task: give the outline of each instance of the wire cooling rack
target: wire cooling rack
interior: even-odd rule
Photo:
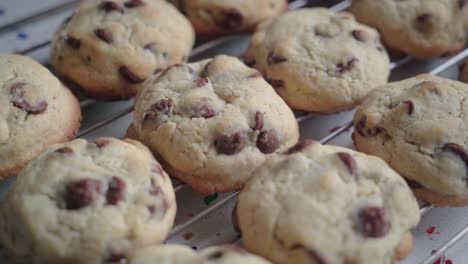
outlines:
[[[15,53],[31,56],[49,68],[48,60],[50,55],[50,41],[59,24],[72,13],[79,0],[0,0],[0,53]],[[241,237],[233,228],[231,214],[237,196],[237,192],[204,196],[194,193],[189,186],[179,181],[173,180],[178,204],[178,211],[174,227],[170,232],[167,243],[185,244],[196,248],[225,243],[241,243]],[[468,244],[468,208],[439,208],[422,204],[420,211],[423,220],[413,232],[415,239],[414,249],[409,257],[401,263],[430,264],[468,264],[468,253],[465,249]],[[80,103],[83,114],[82,128],[77,136],[90,139],[102,136],[124,137],[126,129],[132,120],[133,101],[109,102],[94,101],[80,96]],[[353,110],[328,116],[321,116],[304,113],[296,113],[302,137],[312,138],[324,144],[330,144],[353,148],[351,138],[352,128],[351,124]],[[453,57],[421,61],[406,56],[392,62],[391,81],[396,81],[422,73],[431,73],[456,80],[459,65],[464,58],[468,56],[468,48]],[[237,35],[222,38],[199,45],[191,53],[190,62],[220,54],[227,54],[240,57],[248,47],[249,35]],[[351,1],[327,0],[291,0],[289,5],[292,10],[306,6],[322,6],[338,12],[346,9]],[[9,179],[0,183],[0,200],[13,180]]]

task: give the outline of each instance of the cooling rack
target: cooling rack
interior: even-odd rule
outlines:
[[[33,57],[47,67],[50,53],[50,39],[60,23],[71,15],[79,0],[0,0],[0,52],[21,54]],[[202,196],[193,192],[190,187],[179,181],[173,180],[177,198],[178,211],[174,227],[171,231],[167,243],[185,244],[197,248],[226,243],[242,243],[242,238],[233,228],[231,215],[237,196],[236,192],[206,196]],[[400,263],[425,264],[468,264],[468,253],[465,249],[468,245],[468,208],[439,208],[421,203],[422,222],[413,231],[415,239],[414,248],[409,258]],[[102,136],[124,137],[126,129],[132,120],[133,100],[117,102],[98,102],[79,95],[83,116],[82,128],[77,136],[90,139]],[[330,144],[353,148],[351,137],[352,129],[351,123],[353,110],[328,116],[322,116],[298,112],[296,114],[300,127],[302,137],[312,138],[325,144]],[[425,61],[404,57],[394,60],[391,65],[392,69],[390,81],[396,81],[422,73],[429,73],[453,79],[457,78],[458,66],[468,54],[468,48],[450,58],[439,58]],[[248,46],[249,35],[237,35],[222,38],[198,45],[191,54],[190,62],[220,54],[227,54],[240,57]],[[346,9],[351,1],[327,0],[291,0],[289,4],[292,10],[308,6],[326,7],[338,12]],[[13,179],[0,182],[0,202],[2,197]]]

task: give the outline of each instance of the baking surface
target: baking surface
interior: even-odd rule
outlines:
[[[19,52],[32,57],[47,66],[50,52],[48,42],[60,23],[72,13],[74,7],[78,1],[74,0],[0,0],[0,52],[5,53]],[[195,193],[187,186],[175,181],[177,195],[178,209],[175,225],[167,242],[184,244],[199,248],[222,243],[241,243],[239,236],[232,227],[231,218],[232,209],[236,199],[236,193],[231,193],[208,196],[202,196]],[[422,211],[422,220],[419,226],[414,230],[415,244],[410,257],[401,263],[468,264],[468,253],[465,249],[468,245],[468,208],[446,208],[424,207]],[[97,102],[82,98],[82,108],[84,118],[79,136],[89,139],[104,136],[123,137],[132,119],[132,101],[114,102]],[[346,126],[352,118],[353,113],[352,111],[328,116],[309,115],[300,118],[301,136],[331,144],[352,148],[351,132]],[[468,49],[452,58],[435,59],[428,61],[420,61],[409,58],[405,58],[394,63],[391,80],[395,81],[422,73],[430,72],[447,78],[456,79],[458,72],[458,65],[468,54]],[[248,36],[235,36],[205,44],[195,49],[192,61],[222,53],[239,56],[245,51],[248,41]],[[0,200],[5,192],[11,180],[0,182]],[[322,1],[313,4],[330,6],[337,1]],[[305,1],[291,1],[295,8]],[[346,7],[346,3],[334,7],[335,11]],[[442,252],[441,256],[431,254],[435,251]]]

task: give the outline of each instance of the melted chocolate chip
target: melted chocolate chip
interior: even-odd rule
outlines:
[[[227,9],[222,11],[220,17],[215,19],[215,22],[218,27],[225,30],[229,30],[229,31],[238,29],[242,24],[243,20],[243,16],[242,15],[237,9],[231,8],[232,9]]]
[[[123,9],[115,2],[111,1],[103,1],[99,6],[100,9],[106,12],[118,11],[119,12],[123,13]]]
[[[267,131],[263,131],[258,135],[257,140],[257,144],[256,144],[260,151],[265,154],[269,154],[272,153],[277,150],[280,144],[280,140],[275,130],[272,129]]]
[[[217,113],[211,106],[207,105],[201,105],[195,112],[195,114],[191,117],[194,118],[204,118],[206,119],[211,118],[217,115]]]
[[[310,259],[312,259],[315,264],[327,264],[326,260],[315,250],[311,249],[308,248],[303,245],[299,244],[295,244],[290,247],[291,250],[303,250],[306,252]]]
[[[372,137],[385,131],[385,129],[381,127],[370,128],[366,128],[367,115],[362,115],[361,119],[360,120],[355,126],[356,131],[363,137]]]
[[[387,234],[390,228],[389,224],[386,219],[385,214],[385,210],[380,207],[367,207],[361,209],[358,214],[360,225],[360,230],[362,234],[366,237],[377,238],[384,236]]]
[[[253,78],[251,79],[257,78],[261,78],[263,77],[261,73],[261,72],[258,71],[256,72],[255,73],[248,76],[248,78]]]
[[[174,107],[174,103],[173,103],[172,99],[163,99],[159,101],[151,106],[151,111],[157,114],[170,115],[171,115],[172,112]]]
[[[142,0],[132,0],[128,1],[124,3],[125,7],[129,8],[133,8],[137,7],[142,6],[145,4]]]
[[[240,131],[233,133],[234,134],[226,135],[226,134],[218,136],[215,140],[214,144],[217,152],[221,154],[232,155],[236,154],[242,150],[246,143],[246,137],[244,133],[245,132]]]
[[[106,193],[106,198],[107,204],[113,205],[117,205],[120,201],[124,199],[125,195],[126,187],[126,183],[121,179],[117,177],[113,177],[109,183],[108,185],[108,189]]]
[[[253,128],[255,130],[262,130],[264,123],[264,114],[261,112],[256,112],[255,114],[254,121],[255,119],[255,124]]]
[[[314,143],[314,141],[309,139],[302,139],[295,145],[289,149],[286,153],[287,154],[293,154],[301,151],[308,147],[310,145]]]
[[[32,105],[28,102],[27,101],[25,97],[25,87],[27,84],[23,82],[19,82],[14,84],[10,87],[10,92],[12,96],[11,102],[12,102],[14,106],[28,113],[29,114],[34,114],[32,115],[40,114],[46,111],[48,104],[44,101],[39,101],[36,105]]]
[[[105,29],[99,28],[94,31],[95,35],[100,39],[109,44],[113,42],[113,36],[111,31]]]
[[[366,35],[365,31],[361,30],[353,30],[352,32],[352,36],[357,40],[363,42],[367,41],[367,33]]]
[[[81,45],[81,40],[80,40],[76,38],[71,36],[67,36],[66,38],[66,42],[68,46],[69,46],[73,49],[77,50],[80,49]]]
[[[336,65],[337,69],[339,73],[344,73],[348,71],[350,71],[354,68],[355,64],[359,62],[359,60],[358,59],[353,57],[348,61],[345,63],[340,63]]]
[[[198,79],[196,82],[196,87],[203,87],[209,83],[209,79],[206,77],[205,77]]]
[[[344,152],[341,152],[337,154],[340,159],[341,159],[348,169],[349,173],[353,176],[356,177],[357,175],[356,171],[357,169],[357,164],[354,158],[348,153]]]
[[[67,210],[77,210],[85,207],[89,205],[94,201],[96,197],[101,191],[101,182],[97,180],[91,179],[85,179],[73,182],[67,185],[65,192],[64,198],[66,205]]]
[[[137,84],[143,82],[144,80],[139,77],[132,72],[127,66],[121,66],[119,69],[119,73],[121,77],[127,81],[129,83],[133,84]]]
[[[432,32],[434,27],[436,26],[437,22],[434,16],[431,14],[425,13],[427,14],[422,14],[416,17],[415,22],[415,28],[419,31],[426,34]]]
[[[208,256],[207,257],[208,260],[216,260],[222,258],[224,254],[222,254],[224,253],[220,251],[216,251],[212,253]]]
[[[73,151],[74,150],[69,147],[63,147],[58,149],[57,148],[56,152],[61,153],[67,153],[67,154],[75,152]]]
[[[274,88],[284,88],[285,86],[285,82],[282,80],[276,80],[268,78],[265,80]]]
[[[267,58],[267,61],[269,65],[278,64],[282,63],[287,61],[287,59],[283,57],[275,56],[273,51],[270,51]]]
[[[465,164],[465,166],[467,169],[467,177],[468,175],[468,154],[465,150],[464,147],[455,143],[448,143],[444,145],[442,149],[445,151],[449,151],[455,154],[460,157]]]
[[[406,100],[401,103],[408,105],[408,115],[411,115],[414,111],[414,103],[410,100]]]

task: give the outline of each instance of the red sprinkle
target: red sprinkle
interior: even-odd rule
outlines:
[[[430,227],[426,230],[427,235],[428,234],[433,234],[436,229],[436,227],[434,226],[432,226]]]

